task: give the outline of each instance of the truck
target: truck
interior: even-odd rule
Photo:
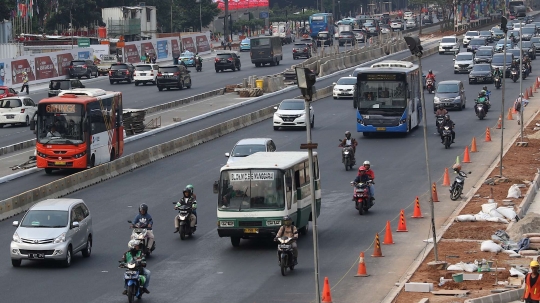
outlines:
[[[252,63],[257,67],[264,66],[265,64],[269,64],[272,66],[279,65],[279,62],[283,60],[282,43],[280,37],[274,36],[262,36],[258,37],[250,38],[250,55]]]
[[[119,62],[116,56],[114,55],[103,55],[102,54],[101,59],[96,60],[96,64],[98,68],[98,71],[99,75],[107,75],[111,66],[111,64]]]
[[[278,23],[273,23],[272,28],[272,36],[276,36],[280,37],[282,45],[289,44],[295,41],[291,31],[290,24],[287,22],[276,22]]]
[[[342,31],[346,31],[348,32],[352,31],[353,27],[352,25],[348,24],[340,24],[342,25],[338,25],[338,33],[335,37],[336,40],[338,40]]]

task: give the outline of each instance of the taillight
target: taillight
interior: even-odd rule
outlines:
[[[129,75],[130,73],[130,71],[128,70],[126,70],[126,75]]]
[[[176,72],[172,75],[177,76],[181,75],[180,74],[180,72]]]
[[[231,58],[226,59],[231,62],[234,60]]]
[[[162,73],[160,72],[158,72],[157,76],[162,76]]]
[[[293,49],[293,53],[296,53],[298,51],[295,49]]]
[[[221,60],[219,58],[215,58],[215,62],[219,62]]]
[[[83,65],[82,67],[85,68],[87,68],[87,65]]]
[[[109,75],[112,75],[113,74],[112,70],[109,70]]]
[[[308,48],[304,48],[304,52],[307,52],[308,50]]]
[[[73,65],[70,65],[69,68],[73,68]]]
[[[25,111],[24,107],[23,110],[22,108],[20,113],[24,113]]]

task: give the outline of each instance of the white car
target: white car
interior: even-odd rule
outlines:
[[[24,96],[15,96],[11,97],[0,99],[0,128],[7,124],[15,125],[14,124],[30,125],[30,120],[33,116],[37,110],[37,105],[30,97]]]
[[[404,18],[410,18],[414,16],[413,12],[409,11],[405,11],[404,14]]]
[[[277,110],[274,114],[273,119],[273,126],[274,130],[279,130],[280,127],[301,127],[305,128],[307,126],[306,123],[305,111],[306,111],[305,105],[305,101],[301,99],[287,99],[282,101],[278,107],[273,108]],[[311,127],[312,129],[314,126],[314,110],[310,105]]]
[[[225,155],[228,159],[227,164],[231,163],[240,158],[248,156],[257,152],[273,152],[277,149],[275,144],[272,139],[268,138],[247,138],[241,140],[237,142],[230,153],[225,153]]]
[[[472,69],[474,66],[474,54],[471,52],[463,52],[458,54],[457,54],[455,58],[453,59],[454,61],[454,74],[465,72],[465,73],[469,73]]]
[[[459,52],[459,45],[458,40],[456,36],[446,36],[441,39],[439,46],[439,54],[443,54],[447,52],[451,52],[455,54]]]
[[[402,30],[404,29],[403,25],[403,21],[401,20],[393,20],[390,25],[391,29],[394,31],[398,30]]]
[[[350,97],[352,98],[354,94],[357,78],[355,77],[341,77],[337,82],[333,83],[333,97],[334,99],[338,99],[341,97]]]
[[[472,39],[479,38],[480,38],[480,32],[478,31],[467,31],[464,36],[463,41],[463,46],[466,47]]]
[[[415,19],[407,19],[405,26],[407,28],[405,29],[414,28],[417,26]]]
[[[134,79],[135,85],[137,86],[141,83],[145,85],[149,82],[153,83],[155,86],[159,67],[157,64],[140,64],[135,66]]]

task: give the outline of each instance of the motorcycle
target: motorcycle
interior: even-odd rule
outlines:
[[[516,68],[512,68],[510,76],[511,80],[512,79],[514,83],[518,80],[520,75],[519,74],[517,69]]]
[[[445,149],[451,148],[450,147],[452,143],[452,134],[451,130],[449,126],[444,126],[442,130],[443,144],[445,147]]]
[[[523,65],[522,72],[523,80],[525,80],[529,75],[530,74],[529,69],[526,65]]]
[[[134,228],[131,235],[131,239],[134,239],[139,240],[143,249],[143,253],[148,257],[150,257],[151,253],[155,250],[156,245],[154,240],[151,250],[147,248],[147,243],[148,241],[146,224],[139,222],[135,224],[133,224],[131,220],[126,221],[131,224],[130,228]]]
[[[501,80],[499,76],[496,76],[494,80],[494,82],[496,89],[500,89],[502,85],[501,82]]]
[[[196,70],[197,72],[201,72],[202,70],[202,60],[199,58],[196,62]]]
[[[481,120],[483,120],[486,115],[486,111],[484,105],[486,104],[480,103],[476,103],[475,108],[476,113],[477,117]]]
[[[355,203],[355,207],[359,212],[360,215],[366,214],[371,207],[371,198],[369,190],[369,186],[372,182],[371,180],[365,183],[362,182],[358,183],[351,182],[351,185],[355,187],[353,198],[353,200]]]
[[[463,190],[465,177],[466,179],[468,174],[462,171],[457,171],[457,175],[450,189],[450,194],[451,194],[450,198],[454,201],[460,198]],[[470,171],[469,174],[471,173]]]
[[[119,268],[126,268],[126,272],[124,274],[125,285],[127,285],[127,290],[128,302],[130,303],[134,302],[134,298],[141,299],[143,294],[144,293],[142,289],[146,281],[146,277],[143,275],[141,273],[143,265],[142,264],[142,259],[138,258],[139,259],[134,259],[128,263],[124,263],[120,262]]]
[[[179,207],[175,207],[175,209],[179,211],[177,218],[179,221],[180,228],[179,232],[181,240],[185,240],[187,236],[188,237],[191,237],[196,230],[196,227],[191,227],[191,215],[193,212],[193,208],[187,205],[180,205]],[[179,202],[174,202],[172,203],[176,205]]]
[[[344,164],[346,171],[347,171],[352,168],[355,164],[354,153],[353,147],[349,145],[347,145],[342,148],[342,163]],[[344,142],[340,139],[339,140],[340,142]]]
[[[444,120],[444,115],[437,115],[436,118],[436,126],[438,130],[439,128],[439,127]]]
[[[287,269],[288,267],[291,271],[294,270],[295,265],[293,252],[292,243],[295,239],[284,236],[276,239],[279,241],[277,254],[278,254],[280,269],[281,267],[281,274],[286,277],[287,274]]]
[[[429,94],[430,92],[430,94],[434,92],[434,83],[432,79],[427,79],[426,82],[426,88],[428,92]]]

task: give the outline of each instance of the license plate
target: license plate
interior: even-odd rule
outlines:
[[[146,76],[146,73],[141,73],[140,76]]]
[[[258,233],[258,228],[244,228],[244,233]]]
[[[14,119],[14,115],[6,115],[6,119]]]
[[[45,255],[42,253],[32,253],[34,254],[30,254],[27,256],[31,259],[44,259]]]
[[[55,164],[56,165],[62,166],[66,165],[66,162],[62,161],[58,161],[54,162]]]
[[[340,93],[340,95],[344,96],[348,95],[348,93]]]
[[[478,77],[477,80],[480,81],[484,81],[484,78],[482,77]]]
[[[386,128],[384,127],[377,127],[376,130],[379,131],[386,131]]]

